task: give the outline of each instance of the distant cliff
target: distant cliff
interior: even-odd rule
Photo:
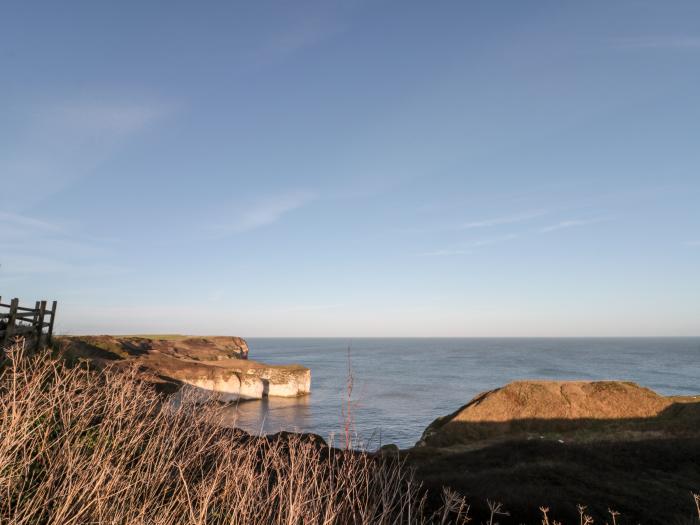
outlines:
[[[298,365],[267,365],[246,359],[249,345],[242,338],[223,336],[202,337],[171,335],[164,336],[100,336],[61,337],[61,342],[70,354],[79,359],[87,360],[100,367],[109,366],[123,367],[135,365],[143,377],[156,385],[159,390],[169,392],[179,392],[208,397],[215,392],[223,402],[241,399],[259,399],[269,396],[293,397],[310,393],[311,373],[309,369]]]

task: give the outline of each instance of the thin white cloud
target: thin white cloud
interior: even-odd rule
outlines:
[[[700,240],[695,240],[693,241],[688,241],[684,243],[686,246],[693,247],[700,247]]]
[[[339,304],[332,304],[310,305],[297,305],[289,306],[284,308],[270,311],[277,313],[289,313],[312,312],[330,310],[337,309],[345,306],[341,303]]]
[[[633,49],[700,49],[700,36],[690,35],[676,35],[674,36],[656,36],[634,37],[624,37],[614,39],[614,44],[619,47]]]
[[[502,243],[507,241],[512,240],[518,237],[516,234],[509,234],[501,236],[473,241],[468,245],[475,248],[478,247],[485,246]]]
[[[430,257],[447,256],[464,255],[473,253],[473,250],[457,249],[442,249],[438,250],[420,253],[417,255],[422,256]]]
[[[264,198],[236,212],[232,218],[220,222],[214,225],[215,230],[223,234],[240,233],[252,230],[272,224],[278,221],[285,215],[306,205],[316,198],[315,194],[309,192],[299,191]]]
[[[346,30],[347,26],[344,22],[344,14],[338,10],[337,6],[327,3],[322,10],[316,10],[312,13],[301,10],[290,20],[278,26],[270,26],[270,34],[263,35],[264,41],[258,46],[253,46],[251,57],[256,65],[264,65],[285,59],[307,49],[320,45],[327,40]]]
[[[17,228],[43,231],[48,232],[59,233],[65,231],[62,227],[54,223],[50,223],[46,221],[27,216],[9,212],[0,212],[0,229],[6,231],[10,231]]]
[[[605,219],[597,218],[595,219],[585,219],[567,220],[539,229],[540,233],[547,233],[563,229],[588,225],[598,223],[603,221]]]
[[[7,180],[3,180],[3,190],[0,194],[0,206],[3,210],[16,209],[20,203],[25,209],[63,189],[67,186],[93,173],[98,166],[112,155],[131,138],[169,113],[170,109],[161,103],[139,104],[115,102],[97,103],[90,100],[62,102],[47,106],[14,109],[17,118],[11,120],[22,123],[11,130],[7,151],[12,152],[0,159],[0,171]],[[32,181],[32,192],[26,190],[27,181]]]
[[[2,211],[0,215],[0,280],[5,283],[7,279],[15,280],[19,277],[43,275],[63,275],[98,276],[126,272],[127,268],[113,264],[104,251],[104,240],[82,235],[58,221],[51,222],[24,214]]]
[[[11,276],[69,274],[83,277],[120,274],[130,271],[127,267],[111,264],[79,263],[48,256],[22,255],[4,256],[0,262],[1,277]]]
[[[259,51],[259,56],[264,58],[271,57],[285,57],[293,54],[303,49],[314,46],[332,36],[338,32],[339,28],[338,24],[331,20],[319,18],[305,18],[300,21],[283,32],[273,36]]]
[[[455,247],[420,253],[421,256],[445,256],[464,255],[473,253],[475,249],[482,247],[501,243],[518,238],[518,235],[514,234],[509,234],[501,236],[476,240],[456,246]]]
[[[534,211],[526,212],[521,214],[505,216],[470,222],[461,225],[459,229],[466,229],[490,227],[501,225],[518,223],[526,221],[545,215],[547,212],[543,210],[536,210]]]
[[[59,106],[48,111],[44,120],[50,125],[84,134],[106,133],[120,135],[132,133],[139,131],[166,113],[166,109],[157,105],[153,106],[122,104],[101,104],[84,103]]]

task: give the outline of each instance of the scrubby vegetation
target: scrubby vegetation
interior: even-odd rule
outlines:
[[[167,403],[133,373],[103,371],[99,373],[68,365],[45,354],[32,357],[25,356],[20,345],[8,350],[0,381],[0,522],[16,524],[67,524],[80,523],[119,524],[366,524],[390,524],[465,523],[467,504],[453,493],[445,490],[445,504],[436,512],[427,512],[425,495],[411,473],[399,460],[328,447],[312,435],[282,434],[265,438],[256,437],[216,424],[217,405],[195,406],[185,402],[177,407]]]
[[[282,433],[261,438],[218,424],[219,405],[170,404],[133,370],[90,370],[44,353],[29,357],[18,344],[6,350],[0,368],[0,524],[169,524],[467,524],[469,507],[461,495],[428,481],[427,490],[396,454],[372,454],[329,447],[322,439],[311,434]],[[514,520],[499,503],[484,500],[477,503],[473,522],[493,525]],[[538,521],[555,524],[554,514],[544,507]],[[608,522],[624,523],[624,519],[611,510]],[[580,522],[591,525],[587,510],[581,507]],[[698,518],[700,524],[700,500],[696,499]]]

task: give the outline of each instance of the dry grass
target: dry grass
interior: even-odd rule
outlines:
[[[136,371],[92,371],[70,366],[46,353],[34,356],[25,355],[22,345],[14,345],[0,364],[0,524],[16,525],[31,524],[150,524],[247,524],[467,524],[469,507],[461,494],[443,487],[441,505],[428,497],[411,471],[397,457],[330,448],[311,435],[281,434],[264,439],[216,424],[220,411],[218,404],[196,405],[186,400],[174,407],[137,378]],[[488,501],[489,511],[475,522],[493,524],[512,521],[500,503]],[[578,506],[580,525],[590,525],[593,521],[586,507]],[[559,525],[543,506],[541,523]],[[700,523],[700,496],[693,496]],[[618,523],[618,512],[609,511],[612,524]]]
[[[174,408],[136,378],[135,372],[91,371],[78,367],[72,368],[46,354],[26,357],[20,344],[7,350],[0,377],[0,523],[7,524],[302,524],[391,524],[467,523],[465,500],[451,491],[444,492],[444,506],[430,515],[425,508],[425,495],[409,470],[397,459],[329,448],[323,442],[299,435],[286,434],[271,438],[252,437],[237,430],[214,424],[219,410],[215,404],[196,406],[186,402]]]

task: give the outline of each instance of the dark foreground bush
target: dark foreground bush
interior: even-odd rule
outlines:
[[[176,407],[166,402],[132,372],[96,372],[68,366],[46,354],[27,358],[18,344],[7,351],[0,378],[0,523],[25,524],[303,524],[414,524],[467,522],[465,500],[445,490],[445,504],[437,512],[427,513],[424,493],[410,471],[401,462],[327,447],[323,441],[295,434],[282,434],[268,438],[254,437],[216,423],[219,409],[215,404],[202,406],[184,402]]]

